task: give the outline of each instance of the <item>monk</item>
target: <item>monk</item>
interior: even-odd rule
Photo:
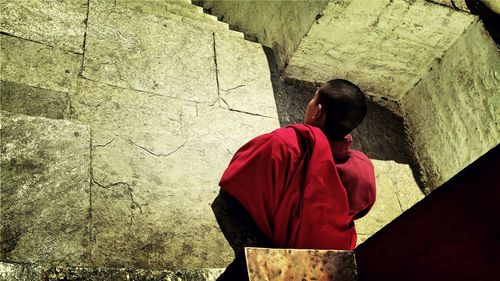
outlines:
[[[294,124],[254,138],[237,151],[223,175],[219,183],[221,190],[212,207],[222,230],[235,252],[236,258],[219,280],[247,280],[243,247],[250,246],[289,248],[352,250],[356,245],[356,233],[354,220],[366,215],[375,202],[376,189],[373,165],[364,153],[350,148],[352,141],[350,132],[361,123],[367,113],[367,103],[365,95],[357,86],[347,80],[335,79],[327,82],[318,89],[309,103],[306,110],[303,124]],[[222,210],[216,205],[225,205],[226,209]],[[232,219],[227,220],[228,214]],[[234,239],[235,232],[238,238]]]

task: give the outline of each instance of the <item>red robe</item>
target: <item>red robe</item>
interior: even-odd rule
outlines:
[[[223,175],[219,184],[221,188],[233,196],[250,214],[260,229],[273,243],[275,247],[290,248],[335,249],[353,249],[356,244],[356,233],[353,220],[362,216],[371,208],[375,199],[375,182],[372,164],[363,153],[348,149],[348,140],[333,145],[334,150],[338,150],[342,164],[336,165],[332,153],[332,149],[326,137],[319,128],[301,124],[296,124],[256,137],[238,150]]]

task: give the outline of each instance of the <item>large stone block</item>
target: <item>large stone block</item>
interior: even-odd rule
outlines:
[[[0,109],[8,112],[32,116],[36,116],[57,119],[62,119],[69,114],[70,104],[69,96],[67,93],[50,90],[28,86],[12,82],[0,81]]]
[[[216,105],[208,106],[144,92],[122,89],[82,79],[79,93],[73,96],[72,104],[76,121],[92,126],[92,164],[93,178],[92,195],[93,217],[93,246],[92,255],[94,264],[105,266],[129,266],[149,268],[180,267],[187,268],[228,265],[232,258],[232,252],[220,231],[209,207],[218,192],[217,183],[232,155],[244,142],[259,134],[273,130],[279,126],[277,119],[230,111]]]
[[[108,2],[91,1],[83,76],[92,80],[98,81],[121,87],[144,91],[181,99],[210,104],[217,100],[217,87],[214,54],[214,40],[212,31],[199,29],[187,24],[163,17],[156,16],[109,4]]]
[[[77,77],[81,69],[81,65],[82,55],[71,53],[58,48],[52,47],[26,40],[0,34],[0,71],[2,80],[19,83],[34,87],[48,89],[63,92],[76,92]]]
[[[277,118],[277,111],[276,107],[268,62],[265,54],[262,45],[244,40],[239,40],[217,34],[215,36],[215,48],[217,63],[217,69],[221,104],[231,109],[246,112]]]
[[[372,160],[375,170],[377,193],[376,202],[368,214],[364,217],[356,221],[356,227],[359,237],[358,244],[362,242],[386,225],[398,216],[404,211],[423,198],[423,194],[416,183],[409,166],[404,164],[399,164],[393,161]]]
[[[47,44],[51,46],[57,46],[73,52],[83,53],[83,47],[86,24],[88,5],[88,0],[71,0],[67,1],[49,0],[0,0],[0,31],[20,37]]]
[[[321,18],[311,28],[294,53],[286,70],[287,76],[308,81],[324,81],[334,78],[344,78],[354,82],[371,95],[399,101],[428,71],[429,65],[455,42],[475,19],[473,15],[453,10],[447,7],[425,1],[383,0],[372,1],[358,0],[330,1]]]
[[[432,64],[429,72],[407,95],[402,102],[405,118],[412,141],[412,147],[422,171],[422,180],[428,189],[435,189],[500,142],[499,132],[500,108],[500,53],[497,46],[483,26],[482,22],[476,21],[443,56]]]
[[[29,117],[4,112],[1,117],[1,181],[1,223],[0,227],[1,241],[1,260],[26,263],[88,265],[90,261],[89,235],[90,231],[90,138],[88,126],[75,125],[68,121]]]
[[[158,133],[174,135],[181,135],[182,127],[182,121],[190,111],[182,108],[192,109],[194,116],[196,110],[195,103],[187,103],[176,99],[154,94],[116,87],[84,79],[79,79],[79,93],[71,95],[72,109],[72,120],[79,123],[88,124],[94,129],[109,131],[125,136],[132,136],[137,133]],[[97,142],[101,142],[98,138]]]

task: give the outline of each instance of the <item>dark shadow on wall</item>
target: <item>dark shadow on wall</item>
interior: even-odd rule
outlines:
[[[479,16],[479,17],[495,42],[496,42],[497,46],[500,46],[500,15],[495,13],[482,3],[477,0],[465,0],[467,6],[472,13]]]
[[[415,154],[411,151],[404,125],[403,119],[392,111],[376,103],[369,100],[367,116],[363,122],[357,129],[352,132],[353,138],[353,144],[352,148],[363,151],[370,159],[383,160],[391,160],[403,164],[409,164],[416,181],[421,190],[425,193],[425,187],[421,180],[421,172]],[[275,99],[280,125],[282,127],[295,123],[302,123],[307,105],[321,83],[316,83],[288,78],[283,77],[283,73],[278,68],[275,61],[273,49],[263,46],[265,52],[268,60]]]
[[[365,152],[370,159],[387,160],[392,160],[400,163],[411,164],[412,160],[408,146],[402,118],[398,116],[391,111],[369,100],[367,116],[361,125],[352,133],[353,137],[353,148]],[[271,77],[273,84],[274,95],[281,127],[291,124],[303,122],[304,113],[308,103],[313,96],[317,88],[322,83],[315,83],[287,78],[283,78],[278,70],[274,61],[273,53],[271,49],[264,47],[268,60],[271,71]]]

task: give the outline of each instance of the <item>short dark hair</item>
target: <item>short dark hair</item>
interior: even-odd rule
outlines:
[[[361,123],[367,112],[367,100],[365,94],[356,85],[349,81],[341,79],[334,79],[326,82],[319,90],[318,97],[318,101],[322,106],[326,114],[325,124],[323,130],[327,138],[334,140],[341,140]]]

